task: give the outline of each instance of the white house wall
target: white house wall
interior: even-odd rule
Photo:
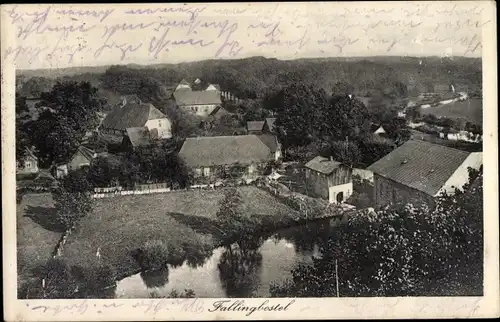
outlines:
[[[474,169],[479,169],[483,162],[482,157],[482,152],[475,152],[470,154],[467,158],[446,182],[436,196],[440,195],[444,191],[451,194],[455,192],[455,188],[461,189],[464,184],[468,182],[469,178],[468,168],[470,167]]]
[[[334,186],[329,187],[329,202],[332,203],[337,203],[337,199],[336,198],[338,193],[343,192],[343,197],[342,202],[345,202],[352,194],[353,190],[353,186],[352,182],[350,182],[345,184]]]
[[[158,137],[161,139],[165,139],[173,137],[172,136],[172,125],[169,119],[165,118],[161,119],[158,119],[148,120],[145,125],[148,129],[150,131],[154,129],[157,129],[158,133]]]
[[[211,105],[193,105],[183,106],[184,109],[189,112],[195,114],[199,116],[206,117],[210,115],[217,107],[217,105],[213,104]]]

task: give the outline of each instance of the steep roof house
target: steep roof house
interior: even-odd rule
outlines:
[[[174,91],[172,96],[175,103],[177,107],[200,116],[206,117],[212,114],[222,103],[219,93],[216,91]]]
[[[121,142],[128,128],[133,128],[146,127],[150,131],[157,130],[159,139],[167,139],[172,137],[171,127],[172,127],[171,121],[167,117],[167,116],[150,103],[145,103],[133,101],[131,102],[127,101],[123,107],[116,108],[108,114],[102,122],[100,129],[102,134],[115,137],[112,138],[118,142]]]
[[[77,150],[73,156],[71,158],[67,165],[69,171],[74,171],[86,166],[90,166],[91,163],[93,159],[97,156],[96,152],[84,146],[79,146]]]
[[[175,91],[191,90],[191,86],[184,78],[178,85],[175,89]]]
[[[454,193],[455,188],[461,189],[468,180],[468,167],[479,169],[482,164],[482,152],[469,152],[423,141],[411,139],[367,168],[374,173],[375,202],[377,206],[400,202],[426,203],[433,204],[435,199],[444,191],[450,194]]]
[[[179,153],[179,157],[185,162],[187,166],[194,170],[195,175],[207,177],[223,177],[228,168],[235,166],[240,166],[243,170],[242,174],[251,175],[259,173],[260,168],[268,162],[274,159],[271,149],[260,139],[254,135],[243,135],[239,136],[227,136],[207,137],[187,138],[184,143]]]
[[[18,162],[16,170],[16,174],[22,175],[38,173],[39,171],[38,163],[38,159],[30,149],[26,148],[24,152],[24,158],[23,162]]]
[[[352,176],[352,168],[345,165],[340,162],[320,156],[317,156],[311,160],[305,165],[306,185],[308,194],[328,200],[331,203],[342,203],[349,198],[353,191]]]

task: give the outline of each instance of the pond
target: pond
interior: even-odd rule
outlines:
[[[291,228],[280,230],[269,236],[256,238],[256,245],[248,249],[241,249],[236,245],[229,247],[220,247],[214,250],[212,255],[194,267],[185,263],[177,267],[170,267],[166,270],[154,272],[140,273],[126,278],[118,282],[115,292],[115,298],[149,298],[153,294],[160,297],[169,295],[172,291],[183,292],[187,289],[192,289],[197,297],[213,298],[222,297],[270,297],[269,290],[271,283],[281,283],[292,277],[291,272],[299,263],[312,263],[312,257],[320,257],[319,245],[326,241],[335,225],[326,219]]]

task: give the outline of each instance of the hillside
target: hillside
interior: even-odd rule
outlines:
[[[33,78],[37,79],[37,86],[44,90],[56,80],[65,79],[79,81],[89,81],[107,96],[122,94],[138,94],[147,99],[156,99],[168,96],[169,90],[182,79],[193,80],[198,77],[208,82],[219,84],[222,89],[230,91],[239,98],[262,98],[267,93],[292,83],[301,82],[332,92],[340,83],[352,86],[354,93],[360,96],[386,95],[400,97],[407,95],[407,85],[412,84],[434,85],[439,84],[460,84],[468,86],[470,90],[480,90],[482,78],[482,59],[458,57],[449,58],[431,57],[388,57],[303,59],[293,60],[279,60],[274,58],[256,57],[232,60],[211,60],[174,64],[111,66],[85,67],[45,70],[21,70],[17,74],[18,89],[24,96],[32,96],[31,87],[23,85]]]

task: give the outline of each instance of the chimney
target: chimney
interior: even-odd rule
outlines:
[[[330,161],[333,161],[333,156],[330,156]]]

